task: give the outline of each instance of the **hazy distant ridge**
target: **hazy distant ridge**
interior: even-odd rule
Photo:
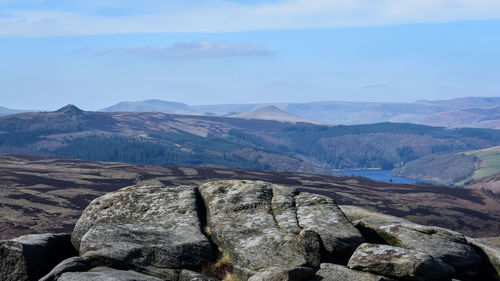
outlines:
[[[291,118],[291,122],[298,117],[311,122],[330,124],[344,124],[349,125],[390,122],[424,124],[447,127],[469,127],[500,128],[499,114],[492,116],[488,113],[492,107],[500,106],[500,97],[466,97],[447,100],[428,101],[422,100],[410,103],[361,102],[325,101],[321,102],[299,103],[236,104],[206,105],[191,106],[186,104],[156,100],[150,100],[131,102],[122,102],[113,106],[103,109],[103,111],[114,112],[158,112],[178,114],[232,116],[246,118],[257,118],[281,121]],[[251,113],[252,111],[273,105],[274,110],[265,114],[261,112]],[[473,110],[484,110],[485,113],[466,113],[471,118],[464,118],[464,112],[469,112]],[[283,118],[286,114],[296,116],[293,118],[289,117]],[[487,122],[483,122],[485,118],[489,118]]]

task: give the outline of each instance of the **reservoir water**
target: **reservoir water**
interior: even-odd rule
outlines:
[[[379,181],[403,183],[411,184],[420,183],[424,182],[421,180],[401,177],[397,177],[391,176],[391,170],[346,170],[337,172],[340,173],[351,176],[359,176]]]

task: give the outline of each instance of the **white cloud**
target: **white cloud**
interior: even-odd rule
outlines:
[[[3,10],[0,16],[0,36],[53,36],[153,32],[224,32],[273,29],[331,28],[346,26],[390,25],[395,24],[441,22],[460,20],[500,19],[500,0],[494,0],[292,0],[288,0],[277,3],[246,5],[225,0],[206,1],[166,1],[158,5],[157,13],[148,5],[144,8],[139,8],[141,2],[129,0],[124,2],[131,7],[121,6],[116,8],[126,12],[108,17],[105,13],[91,12],[96,10],[95,2],[91,8],[87,9],[74,5],[77,9],[44,10],[32,9]],[[109,0],[107,5],[113,7],[119,2]],[[135,12],[127,11],[128,7]]]
[[[272,55],[272,52],[261,46],[248,43],[209,42],[210,41],[199,40],[201,41],[184,42],[180,42],[164,48],[152,47],[125,48],[119,49],[112,49],[100,51],[95,54],[100,55],[127,54],[133,55],[156,58],[179,59],[213,58],[243,56],[265,56]]]

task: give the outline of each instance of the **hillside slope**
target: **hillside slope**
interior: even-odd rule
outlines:
[[[440,226],[459,231],[471,236],[481,237],[494,236],[500,234],[500,201],[495,197],[475,190],[471,190],[423,185],[412,185],[371,181],[365,178],[336,177],[294,173],[283,173],[263,171],[199,167],[155,166],[135,165],[119,163],[88,162],[79,160],[7,155],[0,155],[0,224],[0,240],[29,233],[70,232],[82,211],[93,199],[106,193],[137,183],[153,183],[157,181],[169,186],[183,185],[198,186],[205,182],[221,179],[236,179],[261,180],[297,188],[298,190],[322,194],[331,197],[339,204],[361,206],[388,214],[403,217],[417,223]]]
[[[0,117],[0,153],[15,153],[77,158],[88,160],[109,161],[149,164],[205,166],[329,174],[334,174],[334,169],[378,168],[390,169],[394,166],[431,154],[479,149],[500,145],[500,131],[483,129],[446,129],[419,125],[388,123],[348,126],[326,126],[303,123],[285,123],[275,121],[208,116],[171,115],[162,113],[98,112],[85,112],[71,105],[54,112],[28,113]]]
[[[466,185],[476,181],[487,182],[487,178],[500,172],[500,146],[496,146],[489,148],[456,153],[433,155],[426,156],[416,160],[409,162],[403,166],[393,170],[393,175],[407,177],[436,182],[440,184],[460,186]]]
[[[500,129],[500,106],[495,106],[493,107],[469,108],[439,113],[431,115],[421,122],[421,123],[433,126],[440,126],[452,128],[461,127],[471,127]]]
[[[472,155],[468,155],[461,153],[451,153],[449,154],[428,155],[413,161],[409,162],[403,166],[393,169],[391,175],[395,176],[419,179],[425,181],[433,182],[446,185],[454,185],[472,176],[475,170],[475,166],[478,160],[477,158]]]

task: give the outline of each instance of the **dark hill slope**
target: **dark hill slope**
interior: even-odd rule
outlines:
[[[113,161],[146,164],[204,166],[331,174],[333,169],[374,168],[389,168],[434,153],[463,151],[500,145],[500,131],[485,129],[449,129],[409,124],[392,123],[346,126],[327,126],[302,123],[293,124],[266,120],[252,120],[224,117],[177,115],[160,113],[86,112],[72,106],[68,106],[54,112],[28,113],[0,117],[0,153],[28,154],[75,158],[102,161]]]
[[[474,236],[496,236],[500,231],[500,203],[498,199],[480,191],[455,188],[378,182],[362,178],[336,177],[305,174],[201,167],[149,166],[118,163],[89,162],[78,160],[46,158],[28,156],[0,155],[0,239],[31,233],[70,231],[84,208],[95,198],[106,193],[138,182],[159,181],[167,185],[190,185],[197,186],[205,182],[220,179],[237,179],[260,180],[295,187],[302,191],[324,194],[335,199],[339,204],[356,205],[386,213],[403,217],[418,223],[445,227]]]

